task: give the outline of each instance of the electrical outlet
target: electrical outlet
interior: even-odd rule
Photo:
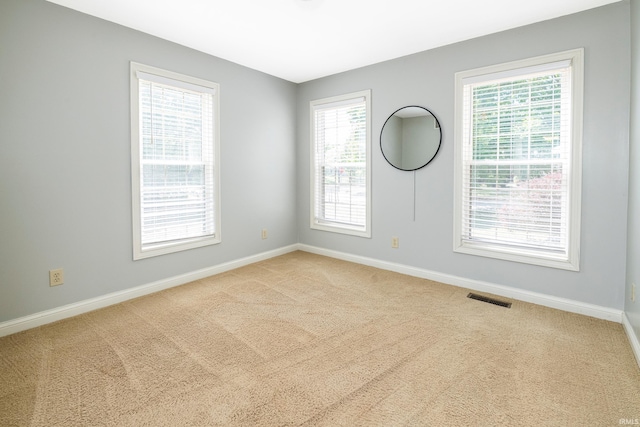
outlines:
[[[55,286],[62,285],[64,282],[64,273],[62,268],[58,269],[52,270],[49,271],[49,280],[50,286]]]
[[[262,239],[267,239],[268,235],[267,229],[262,229],[262,233],[261,235]]]
[[[636,287],[635,283],[632,283],[631,288],[631,301],[634,302],[635,302],[636,296],[636,292],[635,287]]]
[[[392,241],[391,246],[393,248],[399,248],[399,238],[397,237],[392,237]]]

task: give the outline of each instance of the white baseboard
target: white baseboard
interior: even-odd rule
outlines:
[[[300,248],[295,244],[281,248],[195,271],[172,277],[121,291],[105,295],[37,313],[16,319],[0,323],[0,337],[12,334],[98,309],[187,283],[244,266],[291,252]]]
[[[572,300],[495,284],[432,271],[405,265],[359,256],[307,245],[299,244],[299,250],[357,263],[439,282],[477,291],[484,292],[565,311],[611,321],[622,324],[623,311]]]
[[[0,323],[0,337],[15,333],[139,297],[227,271],[294,251],[299,250],[418,277],[477,291],[489,293],[531,303],[624,324],[636,355],[640,364],[640,344],[630,328],[623,311],[576,301],[465,278],[414,267],[302,244],[295,244],[285,247],[169,278],[117,292],[86,300],[12,320]]]
[[[626,333],[634,354],[639,367],[640,367],[640,342],[626,314],[627,313],[623,313],[622,318],[622,322],[624,329]]]

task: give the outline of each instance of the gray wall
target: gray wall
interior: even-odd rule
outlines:
[[[0,11],[0,322],[211,266],[296,243],[295,188],[295,84],[40,0],[1,0]],[[222,244],[133,262],[132,257],[130,154],[129,61],[138,62],[218,82],[221,88],[221,126]],[[65,268],[65,285],[53,288],[48,287],[48,269]],[[269,239],[261,240],[260,229],[269,229]]]
[[[0,322],[290,245],[296,242],[619,309],[625,305],[625,279],[638,283],[639,175],[632,168],[627,271],[627,224],[630,52],[629,1],[448,46],[298,85],[40,0],[1,0],[0,13]],[[585,47],[585,109],[581,272],[577,273],[452,253],[454,72],[569,49]],[[222,244],[133,262],[132,258],[128,71],[131,60],[215,81],[221,84]],[[309,229],[309,100],[371,88],[373,92],[373,238],[367,239]],[[444,142],[434,161],[416,173],[416,218],[413,222],[413,173],[399,171],[386,163],[379,150],[379,132],[388,115],[405,105],[421,105],[431,109],[441,122]],[[634,82],[632,161],[638,165],[638,80]],[[48,269],[64,267],[65,285],[53,288],[48,287]],[[636,329],[640,325],[638,303],[625,307]],[[638,41],[638,3],[634,3],[634,41]],[[400,237],[400,249],[390,249],[390,236]],[[261,228],[269,229],[269,239],[260,240]],[[638,44],[634,46],[634,64],[638,63]]]
[[[301,243],[439,272],[619,309],[624,307],[628,175],[629,73],[629,2],[620,3],[432,50],[301,84],[298,91],[298,224]],[[571,49],[585,47],[585,81],[581,265],[580,273],[453,253],[452,248],[454,85],[454,73],[459,71]],[[318,231],[309,229],[309,143],[308,104],[311,100],[363,89],[372,89],[373,174],[372,239],[367,239]],[[398,171],[387,164],[380,153],[378,139],[381,127],[390,113],[405,105],[421,105],[432,111],[441,123],[443,135],[442,146],[436,158],[416,175],[416,218],[413,222],[412,173]],[[391,249],[391,236],[399,236],[400,249]]]
[[[635,167],[630,167],[629,188],[628,233],[626,289],[625,310],[638,340],[640,340],[640,169],[637,165],[640,165],[640,2],[633,0],[631,4],[631,91],[630,149],[629,163]],[[636,299],[634,303],[630,301],[632,283],[636,284]]]

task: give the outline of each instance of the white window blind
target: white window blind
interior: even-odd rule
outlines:
[[[217,228],[217,181],[215,127],[216,90],[214,84],[207,87],[196,84],[185,79],[175,79],[175,75],[162,75],[137,71],[138,138],[135,150],[137,155],[135,173],[136,187],[134,205],[137,234],[136,239],[138,257],[144,257],[145,252],[157,254],[215,243]]]
[[[364,93],[352,94],[339,97],[311,102],[312,125],[312,228],[369,236],[369,184],[370,180],[369,105],[369,90]]]
[[[503,70],[493,73],[472,75],[460,80],[461,110],[459,152],[459,187],[456,195],[459,233],[456,237],[458,248],[465,247],[481,251],[486,250],[507,254],[507,259],[545,264],[540,259],[560,261],[556,266],[569,269],[577,269],[577,262],[570,264],[571,251],[576,251],[576,227],[571,223],[579,221],[579,193],[579,174],[574,135],[575,119],[574,69],[571,59]],[[511,254],[520,258],[508,258]]]

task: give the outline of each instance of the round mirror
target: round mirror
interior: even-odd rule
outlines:
[[[418,106],[407,106],[397,110],[388,118],[382,128],[380,142],[382,154],[391,165],[400,170],[411,171],[419,169],[427,165],[436,156],[441,144],[441,132],[440,125],[437,119],[428,109]]]

